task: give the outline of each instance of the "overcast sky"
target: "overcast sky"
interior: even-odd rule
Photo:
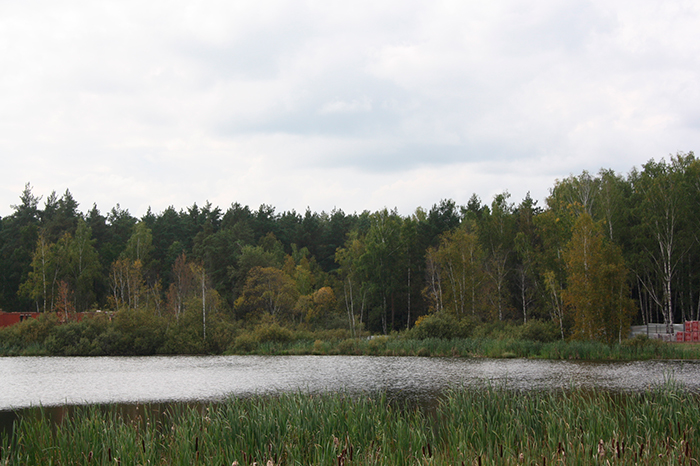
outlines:
[[[404,216],[448,197],[463,205],[474,192],[485,202],[506,189],[517,203],[529,192],[542,203],[556,179],[608,167],[623,175],[651,159],[698,149],[700,138],[700,3],[692,1],[605,0],[355,1],[138,1],[0,0],[0,216],[9,215],[27,181],[38,196],[69,189],[85,212],[95,203],[105,213],[117,203],[139,217],[151,206],[156,213],[171,205],[178,209],[208,201],[225,209],[234,201],[256,208],[263,202],[279,210],[328,211],[336,207],[348,213],[397,207]]]

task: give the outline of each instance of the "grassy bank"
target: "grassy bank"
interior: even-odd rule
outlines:
[[[369,339],[298,340],[291,342],[260,342],[245,348],[232,348],[225,354],[286,355],[358,355],[401,356],[499,358],[524,358],[586,360],[635,360],[658,359],[700,359],[700,345],[667,343],[643,338],[631,339],[619,344],[609,345],[601,342],[589,341],[568,341],[542,342],[526,340],[479,338],[446,339],[430,338],[420,340],[407,338],[400,336],[380,336]]]
[[[640,336],[612,344],[596,341],[561,340],[552,323],[532,321],[525,325],[491,324],[467,325],[463,322],[436,317],[426,318],[410,330],[383,336],[352,338],[348,329],[309,329],[302,326],[287,327],[270,320],[244,326],[213,318],[206,340],[185,321],[169,323],[150,314],[137,312],[122,312],[109,319],[106,315],[63,324],[58,323],[55,316],[46,315],[0,330],[0,356],[64,355],[69,356],[104,356],[171,354],[288,355],[364,355],[521,358],[597,360],[678,359],[700,359],[700,344],[666,343]]]
[[[241,465],[261,464],[288,465],[366,465],[553,464],[557,462],[573,465],[606,464],[696,464],[700,454],[700,398],[670,384],[641,394],[613,394],[602,392],[513,392],[491,387],[475,387],[456,390],[446,395],[435,410],[427,413],[419,409],[393,406],[384,396],[351,398],[340,394],[314,395],[297,394],[234,400],[204,408],[174,408],[154,418],[125,419],[115,410],[103,410],[93,407],[79,408],[55,426],[41,410],[25,415],[16,426],[13,435],[2,437],[1,465],[36,464],[106,464],[231,465],[235,460]]]

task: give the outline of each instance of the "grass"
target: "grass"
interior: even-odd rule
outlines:
[[[259,342],[242,349],[232,348],[225,354],[285,355],[354,355],[452,357],[527,358],[581,360],[637,360],[660,359],[700,359],[700,345],[668,343],[646,339],[634,339],[611,345],[594,341],[562,341],[546,342],[512,339],[478,338],[448,339],[431,338],[423,339],[411,339],[398,336],[381,336],[370,339],[351,339],[317,340],[305,339],[286,342]]]
[[[403,356],[464,357],[565,359],[586,360],[700,359],[700,344],[680,343],[667,343],[642,337],[626,340],[619,344],[608,344],[596,341],[559,340],[544,342],[512,337],[431,338],[412,338],[413,334],[407,332],[369,338],[347,338],[346,332],[326,332],[292,331],[273,324],[237,336],[231,344],[208,349],[202,344],[170,344],[164,354],[182,354],[293,355],[358,355]],[[15,327],[0,331],[0,356],[92,355],[155,354],[159,352],[155,343],[144,345],[151,350],[137,351],[125,351],[124,346],[133,349],[136,344],[112,331],[91,340],[83,335],[79,343],[69,344],[67,338],[50,336],[43,340],[26,341],[13,334]],[[60,336],[74,328],[67,326],[58,327]],[[76,323],[75,327],[88,324]]]
[[[217,405],[175,407],[158,414],[145,408],[140,415],[128,418],[115,409],[104,409],[88,406],[75,409],[55,424],[41,408],[20,418],[12,434],[2,436],[0,465],[98,464],[231,465],[235,460],[241,465],[263,464],[286,465],[362,465],[557,464],[578,465],[601,464],[697,464],[700,453],[700,397],[669,381],[662,386],[642,393],[624,394],[580,390],[540,392],[514,392],[487,385],[451,390],[430,412],[415,407],[397,406],[383,395],[351,397],[341,394],[310,395],[301,393],[230,400]]]

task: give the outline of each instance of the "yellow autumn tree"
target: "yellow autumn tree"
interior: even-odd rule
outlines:
[[[606,240],[599,226],[595,224],[587,213],[582,213],[575,222],[572,236],[564,253],[567,270],[567,287],[562,294],[567,310],[572,313],[574,322],[573,337],[581,339],[592,339],[610,342],[621,339],[627,333],[634,310],[634,304],[630,296],[630,290],[628,282],[628,272],[619,247]]]

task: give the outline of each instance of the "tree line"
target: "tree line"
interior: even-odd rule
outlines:
[[[224,210],[208,203],[177,210],[173,207],[137,218],[117,205],[104,215],[96,205],[83,213],[69,191],[39,198],[28,183],[11,215],[0,219],[0,307],[6,311],[58,312],[63,315],[97,309],[143,311],[177,322],[188,313],[199,316],[195,320],[206,338],[208,315],[242,323],[268,319],[283,325],[313,328],[346,328],[354,335],[362,331],[385,334],[413,327],[430,315],[444,315],[475,322],[525,322],[537,320],[553,322],[560,336],[616,342],[626,336],[630,323],[663,322],[667,323],[700,318],[700,252],[700,162],[691,151],[651,161],[623,176],[605,168],[594,175],[587,172],[556,181],[542,207],[528,195],[517,204],[506,191],[485,203],[475,194],[462,205],[449,198],[405,217],[390,209],[348,214],[337,208],[330,212],[277,212],[270,204],[255,209],[235,203]]]

